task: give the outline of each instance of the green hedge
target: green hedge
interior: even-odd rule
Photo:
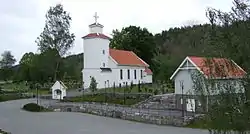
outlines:
[[[19,94],[8,94],[4,95],[0,95],[0,102],[6,101],[13,100],[21,99],[30,98],[29,96],[23,96]]]
[[[23,109],[29,111],[34,112],[38,112],[49,111],[47,109],[42,106],[40,106],[35,103],[27,103],[29,104],[25,104],[23,107]]]

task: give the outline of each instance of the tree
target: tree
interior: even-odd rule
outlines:
[[[28,52],[30,53],[25,53],[22,57],[19,63],[20,65],[24,64],[27,65],[31,65],[34,57],[36,55],[32,52]]]
[[[238,89],[234,88],[236,83],[228,82],[222,85],[212,80],[206,80],[198,75],[194,80],[196,84],[195,85],[196,92],[198,92],[202,95],[201,100],[208,100],[208,106],[206,119],[208,122],[207,124],[212,133],[221,134],[227,133],[233,130],[239,133],[247,133],[249,130],[250,122],[249,124],[250,104],[250,95],[248,90],[250,86],[249,76],[241,80],[245,90],[245,92],[240,92],[236,94],[235,93]],[[249,37],[247,36],[250,32],[249,28],[250,26],[250,13],[249,1],[243,0],[234,0],[234,5],[231,12],[224,12],[211,8],[208,9],[207,14],[208,17],[212,26],[209,32],[210,40],[209,44],[213,47],[218,48],[220,57],[226,57],[234,59],[241,66],[242,66],[248,73],[250,69],[249,56],[250,49],[249,45],[250,41]],[[207,96],[213,95],[213,91],[219,91],[218,97],[212,99]],[[221,74],[226,73],[219,71],[215,74]],[[214,90],[207,90],[212,89]]]
[[[0,79],[6,80],[11,79],[13,73],[12,68],[14,64],[16,61],[14,57],[11,53],[10,51],[4,51],[1,56],[2,56],[2,60],[0,62]]]
[[[45,26],[43,31],[37,39],[36,42],[41,52],[45,52],[50,49],[54,49],[57,50],[60,55],[60,56],[64,56],[67,52],[73,45],[73,43],[75,39],[75,35],[70,33],[69,29],[70,29],[71,18],[69,14],[65,11],[64,10],[62,5],[60,4],[58,4],[54,7],[50,7],[46,15],[46,19]],[[54,74],[54,80],[58,79],[57,78],[57,73],[61,60],[60,62],[60,57],[58,60],[57,58],[57,63],[55,69],[56,67]]]
[[[154,36],[145,28],[143,28],[135,26],[130,26],[125,28],[124,29],[123,27],[121,31],[117,30],[113,30],[113,39],[112,39],[110,44],[111,48],[121,49],[135,52],[137,55],[149,64],[153,63],[152,62],[151,59],[152,59],[155,53],[155,45]]]
[[[93,93],[94,92],[97,90],[97,84],[99,83],[97,83],[95,78],[93,77],[91,77],[90,86],[89,87]]]
[[[30,52],[29,53],[25,53],[22,57],[19,63],[19,67],[15,74],[14,80],[15,79],[17,81],[31,81],[30,75],[32,74],[30,73],[36,73],[34,72],[29,72],[31,71],[31,67],[36,66],[32,64],[34,63],[34,58],[36,55],[34,53]]]
[[[2,56],[2,60],[0,62],[0,68],[9,68],[13,66],[16,61],[14,57],[11,53],[10,51],[4,51],[1,56]]]

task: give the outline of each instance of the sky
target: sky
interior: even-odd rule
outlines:
[[[11,51],[17,60],[17,63],[26,52],[38,52],[37,44],[35,42],[36,38],[40,35],[45,25],[45,15],[50,6],[54,6],[59,3],[63,5],[65,10],[70,13],[72,18],[71,29],[70,31],[76,35],[74,45],[68,54],[77,54],[83,52],[83,45],[81,37],[89,33],[88,25],[94,22],[94,15],[96,11],[99,17],[98,22],[104,25],[104,34],[110,35],[113,29],[122,29],[122,28],[130,25],[134,25],[147,28],[151,32],[155,34],[173,27],[178,27],[186,25],[195,24],[207,23],[208,21],[206,17],[205,12],[208,7],[211,7],[225,11],[229,11],[232,5],[232,0],[5,0],[0,3],[0,54],[7,50],[7,51]]]

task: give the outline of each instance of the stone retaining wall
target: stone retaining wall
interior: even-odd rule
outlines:
[[[109,117],[122,119],[127,120],[135,121],[140,122],[152,124],[163,125],[182,126],[184,126],[188,124],[191,121],[192,117],[187,117],[173,116],[164,116],[155,114],[143,113],[139,112],[141,111],[130,110],[116,107],[112,108],[109,108],[104,105],[102,107],[98,106],[85,104],[80,104],[82,105],[51,105],[47,107],[55,110],[53,111],[68,112],[79,112],[92,114],[96,115]]]

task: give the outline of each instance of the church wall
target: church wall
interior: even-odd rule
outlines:
[[[84,42],[84,68],[87,69],[94,69],[102,67],[107,67],[108,65],[109,47],[109,43],[110,41],[106,39],[97,38],[94,38],[90,39],[85,39]]]
[[[84,82],[84,88],[89,88],[91,78],[89,77],[91,76],[95,77],[96,81],[98,82],[97,86],[98,90],[100,88],[111,87],[115,84],[116,87],[123,86],[131,84],[131,82],[134,84],[138,84],[140,80],[140,83],[152,83],[152,76],[148,75],[145,77],[142,77],[141,79],[141,69],[142,71],[144,76],[144,67],[123,66],[118,66],[114,64],[113,64],[112,68],[110,67],[112,70],[112,72],[101,72],[101,69],[84,69],[83,72],[85,78],[83,78]],[[122,68],[122,72],[123,78],[121,79],[120,75],[120,71]],[[128,80],[128,70],[130,70],[130,77]],[[134,74],[134,70],[136,70],[136,78],[135,80]]]
[[[84,69],[83,72],[83,76],[84,86],[85,90],[87,88],[89,88],[91,81],[91,77],[94,77],[98,84],[97,83],[97,88],[102,88],[103,83],[101,83],[105,80],[103,80],[104,78],[101,74],[101,70],[99,69]]]
[[[121,84],[121,86],[125,86],[127,81],[128,86],[129,84],[130,86],[131,82],[134,84],[138,84],[140,80],[140,84],[141,82],[142,84],[143,80],[141,77],[141,69],[142,71],[143,72],[145,68],[143,67],[127,66],[117,66],[117,69],[114,69],[115,73],[118,77],[117,82],[116,80],[117,85]],[[120,71],[122,68],[122,72],[123,78],[121,79],[120,75]],[[136,70],[136,79],[134,75],[134,74],[134,70]],[[131,78],[128,78],[128,71],[129,69],[130,77]]]
[[[147,76],[143,77],[143,82],[148,83],[152,83],[152,75],[145,75]]]

